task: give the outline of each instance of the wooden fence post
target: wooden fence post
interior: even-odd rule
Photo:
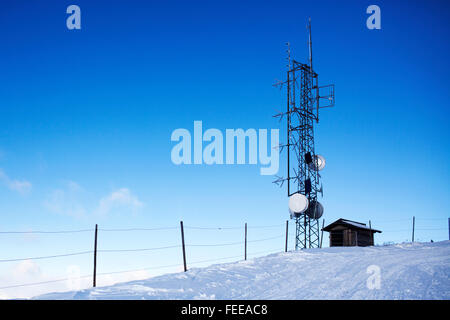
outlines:
[[[245,223],[245,246],[244,255],[244,259],[247,260],[247,223]]]
[[[183,221],[180,221],[181,232],[182,244],[183,261],[184,265],[184,272],[188,271],[187,270],[186,258],[185,245],[184,234]]]
[[[94,249],[94,263],[93,280],[93,287],[96,287],[96,274],[97,256],[97,240],[98,230],[98,226],[96,223],[95,228],[95,232]]]
[[[321,232],[320,247],[321,249],[322,247],[323,235],[323,231],[325,219],[323,219],[322,229]]]
[[[288,222],[290,221],[286,220],[286,233],[285,248],[285,252],[287,252],[288,246]]]

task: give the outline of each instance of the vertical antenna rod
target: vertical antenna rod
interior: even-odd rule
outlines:
[[[287,177],[288,181],[287,186],[287,190],[288,198],[290,195],[290,181],[289,183],[290,177],[290,100],[291,102],[290,93],[290,80],[291,62],[290,47],[290,43],[288,42],[286,43],[287,47],[288,60],[287,83],[287,112],[286,110],[287,118]]]
[[[312,39],[311,22],[311,18],[309,18],[307,27],[309,35],[308,45],[309,53],[309,64],[311,73],[313,73],[312,54]],[[318,124],[319,120],[319,107],[320,109],[319,102],[319,94],[318,79],[317,75],[314,75],[315,84],[313,84],[313,89],[316,89],[316,98],[315,96],[316,104],[316,121]]]
[[[308,23],[307,30],[308,28],[309,36],[308,46],[309,50],[309,62],[311,73],[313,69],[312,60],[312,43],[311,26],[311,18],[309,18]]]

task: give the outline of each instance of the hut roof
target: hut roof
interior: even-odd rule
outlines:
[[[348,226],[354,229],[359,229],[370,230],[373,232],[377,232],[382,233],[380,232],[382,231],[371,228],[369,228],[366,224],[341,218],[323,228],[322,230],[327,232],[331,231],[334,227],[341,225],[342,226]]]

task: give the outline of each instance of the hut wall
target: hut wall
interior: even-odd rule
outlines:
[[[343,230],[334,230],[330,231],[330,247],[339,246],[343,246],[344,244],[344,237]]]
[[[373,245],[373,233],[368,230],[358,230],[347,229],[343,230],[334,230],[330,231],[330,247],[339,246],[368,246]]]

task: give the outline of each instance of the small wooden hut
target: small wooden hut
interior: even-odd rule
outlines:
[[[330,247],[341,246],[369,246],[374,245],[374,233],[381,233],[381,231],[372,228],[363,223],[353,221],[344,219],[341,218],[330,224],[321,230],[329,232]]]

